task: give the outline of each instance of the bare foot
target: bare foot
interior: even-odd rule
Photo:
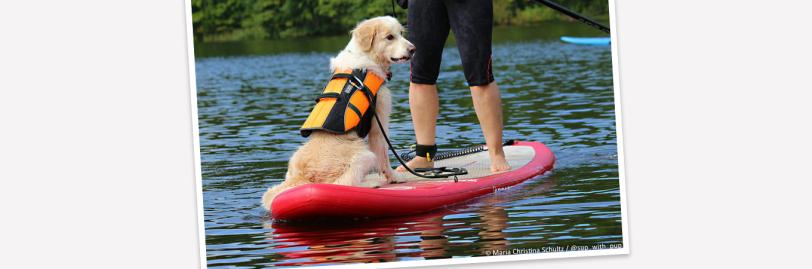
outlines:
[[[495,173],[509,171],[511,168],[509,164],[508,164],[506,160],[503,152],[501,153],[493,154],[490,156],[491,162],[491,172]]]
[[[426,158],[422,157],[417,157],[417,156],[411,160],[407,162],[408,167],[412,169],[412,170],[418,168],[430,168],[434,167],[434,162],[429,162]],[[398,166],[395,170],[399,172],[406,172],[407,170],[401,165],[402,166]]]

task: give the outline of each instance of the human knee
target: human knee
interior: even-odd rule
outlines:
[[[424,92],[429,91],[429,92],[433,91],[435,92],[437,91],[437,87],[435,83],[425,83],[411,82],[410,85],[410,91],[415,91]]]
[[[496,82],[494,81],[489,82],[491,83],[487,83],[480,85],[469,85],[471,91],[474,93],[494,92],[498,92],[499,88]]]

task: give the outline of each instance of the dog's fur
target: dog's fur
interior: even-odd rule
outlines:
[[[296,186],[311,183],[329,183],[354,186],[376,187],[386,182],[365,182],[364,179],[368,173],[374,170],[383,175],[384,180],[394,180],[394,176],[386,150],[386,143],[374,119],[368,138],[368,144],[353,131],[341,135],[320,131],[314,131],[307,142],[294,153],[290,160],[284,182],[268,189],[261,200],[264,206],[268,211],[274,198],[283,191]],[[402,36],[404,29],[395,18],[384,16],[361,21],[351,33],[352,37],[348,45],[330,63],[331,73],[338,69],[357,69],[364,68],[385,79],[391,64],[405,62],[410,59],[415,50],[414,46]],[[389,117],[391,110],[391,98],[389,89],[384,85],[378,90],[376,103],[375,114],[380,119],[384,129],[388,130]]]

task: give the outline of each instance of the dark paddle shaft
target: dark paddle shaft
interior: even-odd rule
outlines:
[[[535,0],[535,1],[545,5],[555,10],[565,14],[579,21],[596,28],[608,34],[610,33],[610,28],[587,17],[583,15],[577,13],[569,9],[554,2],[547,0]]]

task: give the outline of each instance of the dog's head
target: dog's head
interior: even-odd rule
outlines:
[[[415,46],[405,38],[403,37],[404,29],[402,25],[394,18],[390,16],[383,16],[365,20],[359,23],[352,32],[352,42],[356,42],[359,48],[377,62],[383,64],[400,63],[408,61],[415,52]]]

